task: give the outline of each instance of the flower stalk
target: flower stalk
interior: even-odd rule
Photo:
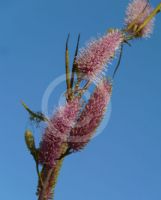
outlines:
[[[77,152],[85,148],[94,135],[102,120],[111,98],[113,81],[121,61],[124,43],[129,44],[129,40],[147,37],[152,33],[153,19],[161,10],[161,3],[153,10],[148,0],[133,0],[129,5],[126,14],[125,23],[126,27],[123,29],[109,29],[108,33],[88,43],[86,47],[79,50],[80,37],[80,33],[78,37],[73,61],[71,70],[70,71],[69,52],[68,44],[70,35],[67,37],[65,49],[65,62],[66,84],[66,100],[65,104],[59,107],[51,118],[49,120],[42,112],[33,112],[23,101],[22,104],[29,114],[30,120],[31,120],[37,123],[46,123],[47,126],[44,131],[38,148],[36,148],[34,137],[31,131],[27,130],[25,133],[25,139],[27,147],[34,159],[36,164],[36,169],[38,177],[37,195],[39,200],[49,200],[53,199],[55,192],[55,188],[60,170],[64,159],[73,152]],[[118,62],[111,79],[107,79],[106,75],[108,66],[116,56],[118,51],[119,54]],[[87,101],[84,100],[84,94],[88,89],[89,91],[92,84],[95,88]]]

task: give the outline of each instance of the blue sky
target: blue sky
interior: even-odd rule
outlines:
[[[37,182],[34,163],[25,146],[24,139],[24,132],[26,127],[30,127],[27,118],[28,116],[20,104],[21,98],[33,109],[37,111],[41,110],[42,98],[46,89],[51,82],[64,73],[64,51],[65,41],[68,33],[71,33],[70,47],[72,55],[74,49],[78,33],[81,33],[81,47],[94,36],[105,33],[108,28],[115,27],[121,28],[123,23],[124,12],[129,0],[120,1],[94,0],[26,0],[0,0],[0,89],[1,93],[0,104],[1,115],[0,130],[1,137],[0,144],[1,159],[0,170],[0,189],[1,199],[6,200],[32,200],[36,199],[35,193]],[[112,101],[112,111],[108,125],[100,135],[93,140],[83,152],[73,155],[66,159],[61,172],[56,190],[56,199],[85,200],[161,200],[161,103],[161,61],[160,57],[161,45],[161,15],[157,16],[155,31],[153,35],[149,40],[140,40],[133,43],[131,48],[127,46],[125,49],[121,66],[115,80]],[[58,102],[59,96],[63,91],[64,84],[62,84],[51,98],[50,103],[54,108]],[[159,2],[159,0],[150,0],[155,7]],[[35,133],[41,138],[41,129]]]

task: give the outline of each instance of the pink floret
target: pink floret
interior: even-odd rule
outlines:
[[[75,126],[72,130],[70,134],[69,147],[75,151],[78,151],[84,148],[94,134],[96,130],[100,124],[104,115],[106,109],[110,100],[111,94],[112,86],[110,82],[106,80],[103,80],[96,88],[85,107],[80,116]]]
[[[58,109],[58,110],[49,122],[48,126],[46,129],[41,141],[40,145],[39,158],[39,162],[46,165],[50,167],[53,167],[61,155],[60,156],[61,145],[66,142],[70,132],[75,123],[78,116],[79,110],[79,99],[77,98],[69,103],[68,103],[64,106]]]
[[[105,67],[111,60],[120,46],[123,40],[123,35],[121,31],[117,30],[112,30],[112,31],[100,38],[89,43],[86,48],[82,49],[77,57],[76,62],[78,67],[78,71],[80,75],[81,79],[82,78],[93,80],[103,71]]]

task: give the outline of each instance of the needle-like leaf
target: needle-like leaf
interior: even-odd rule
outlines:
[[[115,76],[120,65],[122,57],[123,51],[123,43],[121,46],[120,53],[117,65],[116,65],[113,75],[113,80]]]
[[[68,96],[70,93],[70,87],[71,89],[70,84],[70,72],[69,61],[69,57],[68,44],[70,35],[69,33],[66,41],[66,47],[65,56],[65,60],[66,74],[66,78],[67,92]]]
[[[70,81],[71,87],[72,89],[74,81],[74,76],[77,65],[76,62],[76,58],[78,54],[79,45],[80,39],[80,33],[78,36],[76,48],[75,53],[73,64],[72,70],[71,83]]]

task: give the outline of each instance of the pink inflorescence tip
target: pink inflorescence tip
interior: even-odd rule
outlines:
[[[135,35],[135,29],[141,25],[144,21],[150,14],[153,10],[153,9],[147,0],[133,0],[133,1],[129,3],[126,13],[125,24],[128,27],[135,19],[136,21],[132,27],[128,30],[129,32]],[[153,31],[154,19],[152,19],[139,33],[138,32],[136,36],[141,37],[149,37]]]
[[[104,79],[100,83],[96,88],[94,92],[91,96],[88,102],[82,112],[74,128],[71,130],[69,142],[69,146],[72,150],[77,151],[78,151],[84,148],[94,134],[101,121],[102,120],[107,106],[110,100],[112,89],[112,84],[108,81]]]
[[[76,61],[78,72],[80,79],[95,80],[100,73],[102,72],[106,65],[107,64],[109,63],[114,56],[117,49],[119,49],[120,45],[123,41],[123,35],[121,31],[117,30],[112,30],[107,34],[100,38],[96,40],[94,40],[87,44],[87,47],[82,49],[81,50],[78,55]]]
[[[77,98],[72,101],[68,103],[64,106],[59,108],[58,110],[52,118],[49,123],[42,138],[42,140],[40,144],[39,158],[39,162],[48,166],[49,167],[53,167],[58,159],[60,158],[61,154],[61,145],[66,142],[70,132],[75,123],[78,116],[79,111],[80,107],[79,99]]]

